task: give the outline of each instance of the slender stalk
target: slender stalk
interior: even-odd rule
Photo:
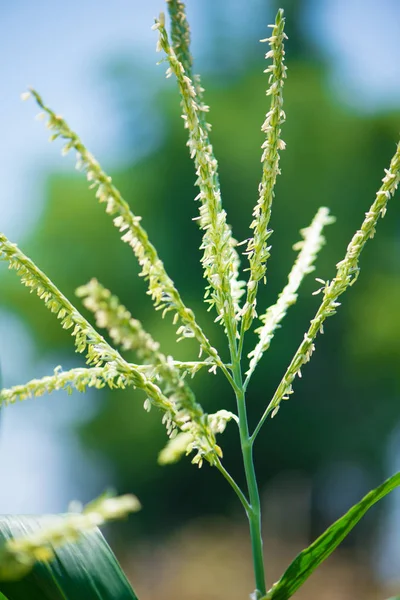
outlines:
[[[230,344],[233,379],[235,383],[235,392],[238,410],[240,440],[250,504],[246,512],[249,522],[254,572],[257,592],[264,596],[266,593],[266,589],[263,556],[263,545],[261,533],[261,511],[260,500],[253,459],[253,445],[250,437],[248,423],[244,388],[240,360],[240,352],[236,345],[236,340],[229,339]]]
[[[218,459],[215,464],[215,465],[234,490],[241,502],[247,514],[252,509],[246,497],[236,482],[222,464],[220,460]]]
[[[244,381],[243,386],[244,391],[246,392],[248,385],[252,376],[252,373],[248,373]]]
[[[254,444],[255,440],[265,421],[271,412],[272,412],[273,408],[270,404],[264,412],[253,433],[250,438],[252,444]]]
[[[236,392],[236,384],[233,377],[232,376],[228,369],[229,367],[223,363],[222,364],[222,361],[220,365],[218,365],[221,370],[232,387]]]
[[[243,329],[241,329],[239,336],[238,345],[238,349],[237,351],[238,355],[238,359],[240,363],[241,361],[242,354],[243,350],[244,338],[244,333],[245,333]]]

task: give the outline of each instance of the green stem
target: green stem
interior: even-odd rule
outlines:
[[[233,377],[232,376],[227,367],[224,363],[220,362],[222,363],[218,364],[219,367],[224,374],[228,381],[235,391],[236,394],[236,384]]]
[[[237,350],[236,345],[230,344],[231,350],[232,373],[235,384],[235,389],[238,411],[240,439],[247,485],[249,494],[250,504],[249,509],[246,511],[249,523],[252,549],[253,565],[257,590],[264,596],[266,593],[266,589],[263,556],[263,545],[261,531],[261,510],[259,494],[253,459],[253,446],[249,432],[245,399],[245,394],[240,363],[240,355]]]

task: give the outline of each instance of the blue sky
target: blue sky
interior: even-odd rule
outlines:
[[[394,0],[310,0],[306,18],[310,32],[322,52],[328,57],[331,68],[331,84],[334,91],[350,104],[363,110],[376,110],[400,108],[400,2]]]
[[[110,163],[120,159],[119,129],[107,96],[99,81],[101,67],[110,56],[127,55],[145,64],[163,86],[163,67],[156,68],[155,35],[150,28],[154,17],[163,6],[162,0],[115,0],[111,3],[92,0],[71,0],[67,3],[23,0],[2,1],[0,5],[0,36],[2,96],[0,123],[2,135],[0,169],[2,184],[0,228],[14,238],[20,238],[40,216],[43,177],[49,167],[70,168],[68,161],[60,161],[55,149],[46,143],[46,136],[41,125],[32,121],[35,108],[20,103],[19,94],[29,85],[34,85],[57,111],[64,115],[95,152]],[[332,66],[331,86],[342,98],[363,110],[372,110],[400,106],[400,4],[395,0],[310,0],[303,24],[323,55],[328,56]],[[192,24],[195,54],[203,64],[214,28],[210,15],[217,10],[226,41],[232,39],[230,50],[239,65],[242,59],[240,51],[241,42],[259,35],[261,0],[201,1],[188,1],[188,9]]]

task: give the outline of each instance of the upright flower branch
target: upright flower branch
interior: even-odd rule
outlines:
[[[318,333],[323,333],[323,325],[326,318],[333,316],[340,305],[338,299],[349,287],[355,283],[359,273],[358,261],[361,253],[368,240],[374,236],[377,223],[380,217],[384,217],[387,209],[388,200],[392,197],[399,184],[400,178],[400,142],[390,163],[389,169],[385,169],[385,174],[382,185],[378,191],[374,202],[367,213],[361,227],[354,235],[348,246],[344,259],[337,264],[337,272],[331,282],[327,281],[320,290],[323,294],[323,299],[315,316],[311,321],[310,326],[295,354],[273,397],[265,411],[252,437],[255,438],[269,414],[273,417],[278,411],[282,400],[288,399],[293,392],[292,384],[296,376],[300,376],[302,366],[309,361],[315,348],[314,343]]]
[[[205,144],[207,151],[214,166],[213,173],[213,185],[216,192],[221,198],[217,163],[209,137],[210,125],[207,121],[206,116],[209,108],[204,102],[203,98],[204,88],[202,87],[200,75],[193,73],[193,59],[190,50],[190,28],[186,15],[185,4],[179,0],[167,0],[168,9],[171,21],[171,33],[172,47],[178,60],[181,64],[185,73],[193,83],[196,96],[196,104],[199,109],[197,113],[200,125],[204,136]],[[244,293],[244,289],[245,282],[240,279],[240,260],[239,255],[236,249],[237,243],[236,239],[233,237],[231,227],[226,223],[228,244],[231,255],[231,264],[230,285],[232,298],[233,298],[235,315],[239,318],[240,306],[240,300]],[[185,116],[185,101],[182,96],[181,105]],[[222,206],[220,201],[219,211],[222,211]]]
[[[263,151],[261,160],[263,165],[261,182],[259,188],[259,198],[253,212],[253,219],[251,226],[254,232],[253,237],[249,239],[246,252],[248,256],[250,273],[247,285],[247,298],[242,310],[242,336],[249,329],[256,314],[256,299],[259,282],[266,276],[266,262],[270,255],[267,243],[272,231],[268,229],[270,218],[276,180],[279,171],[279,151],[285,149],[285,144],[281,138],[281,126],[285,118],[283,108],[283,88],[286,75],[286,67],[284,63],[284,40],[287,36],[284,32],[284,22],[283,12],[282,8],[277,13],[275,24],[270,26],[272,30],[272,36],[264,40],[270,43],[270,51],[266,54],[266,58],[272,58],[272,64],[264,71],[269,74],[270,86],[266,94],[272,97],[270,109],[262,126],[262,131],[267,135],[262,147]]]
[[[159,48],[165,52],[169,65],[167,76],[174,74],[177,80],[182,99],[183,117],[189,133],[188,146],[196,167],[197,181],[200,191],[197,199],[201,201],[199,223],[204,232],[201,248],[204,252],[202,259],[205,276],[209,283],[206,295],[206,300],[211,306],[215,306],[218,314],[216,321],[222,321],[229,338],[235,340],[237,335],[237,318],[241,293],[240,286],[232,285],[237,275],[237,255],[235,251],[230,228],[226,222],[226,212],[222,209],[220,189],[217,185],[217,163],[212,153],[203,119],[199,114],[209,109],[197,101],[196,89],[170,44],[162,18],[156,21],[155,28],[159,30]]]
[[[206,123],[204,117],[205,108],[197,94],[195,85],[171,46],[164,25],[164,17],[159,18],[154,27],[159,30],[159,47],[165,52],[169,65],[167,76],[175,74],[181,94],[184,121],[189,133],[188,147],[195,163],[200,193],[198,197],[201,201],[199,225],[205,231],[201,247],[204,251],[202,262],[205,274],[209,282],[207,302],[216,307],[218,315],[217,320],[224,324],[228,339],[232,366],[233,385],[237,401],[240,437],[249,498],[249,503],[246,511],[249,521],[253,555],[253,560],[258,597],[265,594],[266,588],[263,561],[261,531],[261,508],[248,430],[246,407],[240,360],[241,350],[237,343],[238,333],[237,322],[240,318],[239,300],[242,294],[241,286],[236,283],[238,274],[238,259],[230,229],[226,222],[226,214],[221,205],[221,197],[217,179],[217,164],[208,139]]]

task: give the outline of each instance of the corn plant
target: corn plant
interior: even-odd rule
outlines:
[[[371,506],[400,484],[399,472],[372,491],[299,554],[276,583],[267,585],[264,566],[259,489],[253,459],[254,444],[264,424],[274,417],[294,392],[294,382],[313,355],[317,336],[323,333],[324,321],[336,313],[341,295],[358,280],[360,256],[400,181],[400,144],[396,149],[376,196],[330,281],[319,280],[321,303],[279,384],[253,431],[249,429],[245,394],[254,373],[289,308],[295,303],[303,278],[314,270],[314,262],[324,243],[323,229],[334,220],[326,207],[320,208],[309,226],[301,230],[302,239],[293,247],[298,253],[285,286],[274,304],[265,310],[257,306],[257,291],[266,280],[269,255],[270,221],[281,152],[286,148],[280,133],[284,124],[283,93],[286,78],[284,16],[279,9],[269,38],[261,41],[269,43],[267,72],[269,101],[261,131],[265,134],[261,157],[262,173],[247,240],[237,244],[222,204],[217,162],[212,148],[203,88],[199,76],[194,73],[190,45],[190,33],[183,1],[167,0],[171,31],[167,32],[163,13],[152,26],[158,35],[157,48],[167,66],[167,77],[175,77],[179,90],[183,121],[188,135],[187,145],[195,168],[199,210],[198,223],[202,233],[201,258],[206,284],[205,301],[225,333],[230,359],[226,363],[179,292],[147,234],[140,216],[135,214],[96,159],[63,118],[53,111],[33,88],[23,96],[35,100],[53,140],[63,140],[62,153],[76,152],[76,168],[84,173],[95,195],[137,258],[155,308],[164,316],[171,313],[179,342],[193,337],[199,346],[199,359],[179,361],[162,353],[157,342],[111,292],[94,279],[77,290],[77,296],[94,316],[95,328],[26,254],[0,233],[0,257],[18,275],[22,283],[39,296],[64,329],[70,330],[78,353],[85,354],[87,367],[64,371],[57,367],[53,374],[0,392],[1,406],[62,389],[83,392],[88,388],[133,388],[144,391],[144,407],[148,412],[153,407],[161,413],[169,439],[159,458],[164,465],[189,454],[192,463],[200,467],[205,463],[220,472],[237,496],[249,521],[255,588],[250,597],[254,600],[285,600],[293,595],[324,559],[329,556]],[[23,598],[109,598],[115,600],[137,598],[96,527],[107,519],[123,516],[140,506],[135,496],[101,499],[79,513],[49,518],[6,517],[1,519],[0,590],[8,600]],[[218,406],[214,414],[206,414],[190,387],[190,379],[200,370],[221,371],[228,381],[236,398],[237,414]],[[238,426],[246,485],[243,490],[225,468],[222,449],[217,440],[231,420]],[[259,341],[247,357],[242,350],[246,334],[254,327]],[[124,356],[126,350],[135,352],[136,363],[128,362]],[[98,331],[102,329],[108,333],[109,343]],[[243,259],[238,249],[244,243]]]

